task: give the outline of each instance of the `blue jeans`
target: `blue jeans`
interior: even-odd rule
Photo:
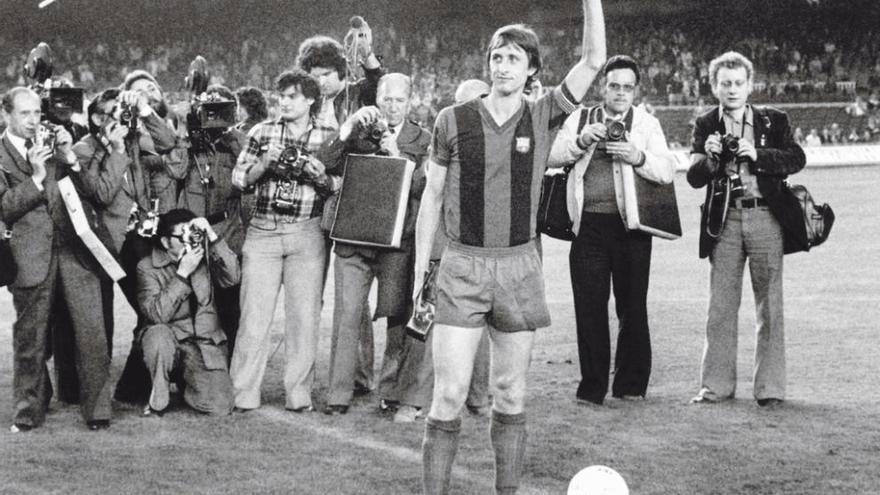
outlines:
[[[738,314],[741,298],[744,267],[747,259],[755,298],[757,343],[755,355],[753,395],[756,399],[773,398],[783,399],[785,395],[785,366],[782,274],[783,270],[783,235],[781,226],[766,207],[739,209],[730,207],[725,227],[711,255],[710,296],[706,340],[701,369],[701,393],[716,399],[732,398],[735,394],[738,324]]]
[[[260,387],[269,357],[273,350],[270,339],[270,329],[280,288],[285,285],[285,317],[284,332],[285,358],[284,385],[286,393],[286,408],[293,409],[310,405],[318,338],[327,246],[320,225],[320,218],[301,222],[272,224],[264,228],[255,220],[248,229],[243,249],[241,300],[241,318],[230,370],[235,394],[235,406],[246,409],[258,408],[260,404]]]

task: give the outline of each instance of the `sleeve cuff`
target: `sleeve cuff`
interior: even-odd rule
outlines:
[[[557,103],[564,112],[571,113],[577,109],[579,103],[572,94],[564,81],[562,84],[558,86],[554,92],[554,96]]]

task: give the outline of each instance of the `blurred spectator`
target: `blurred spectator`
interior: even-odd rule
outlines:
[[[822,145],[822,141],[816,128],[812,128],[809,133],[804,140],[804,145],[808,147],[820,146]]]

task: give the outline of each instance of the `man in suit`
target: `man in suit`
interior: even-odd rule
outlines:
[[[424,186],[424,170],[421,165],[427,155],[431,134],[406,119],[410,107],[411,81],[405,74],[393,73],[383,76],[379,81],[376,106],[362,107],[341,126],[339,139],[347,142],[348,151],[360,153],[386,153],[391,156],[403,157],[416,163],[417,167],[413,180],[400,249],[372,248],[337,242],[335,250],[335,296],[328,404],[327,414],[346,413],[352,397],[356,370],[358,339],[362,313],[369,309],[367,298],[374,278],[378,279],[378,300],[374,318],[387,317],[387,338],[379,386],[380,403],[383,409],[396,408],[394,420],[398,422],[412,422],[429,400],[431,373],[430,366],[424,366],[424,343],[405,337],[404,327],[411,311],[408,295],[412,292],[413,238],[420,196]],[[387,123],[387,129],[378,143],[370,140],[369,131],[381,120]]]
[[[77,372],[80,385],[81,412],[89,428],[95,430],[108,428],[111,414],[110,387],[108,381],[110,361],[101,302],[101,268],[75,232],[59,190],[58,180],[68,177],[84,197],[94,195],[93,187],[84,179],[71,147],[71,137],[64,129],[51,128],[55,135],[55,148],[43,138],[44,128],[40,123],[41,103],[39,96],[28,88],[16,87],[6,93],[2,99],[3,115],[8,125],[0,146],[0,218],[12,228],[11,249],[18,268],[17,278],[10,287],[17,318],[13,326],[13,380],[14,410],[12,432],[27,431],[43,423],[52,392],[46,364],[54,317],[58,308],[64,305],[69,313],[75,336]],[[96,224],[94,211],[83,202],[89,222]]]
[[[733,398],[735,393],[738,316],[742,287],[742,274],[747,259],[756,303],[757,337],[753,395],[760,407],[775,406],[785,400],[785,371],[782,274],[784,254],[807,249],[803,215],[797,200],[783,182],[788,175],[800,171],[805,165],[805,153],[794,140],[787,114],[774,108],[752,106],[747,103],[753,84],[754,69],[750,60],[736,52],[728,52],[711,61],[709,69],[711,85],[720,105],[698,117],[695,124],[688,181],[695,188],[708,187],[701,218],[699,256],[710,259],[710,297],[701,375],[701,389],[691,402],[705,404]]]
[[[110,88],[100,93],[88,106],[89,134],[72,147],[83,172],[95,186],[95,194],[91,199],[97,210],[99,218],[108,231],[111,239],[110,250],[119,255],[126,277],[119,281],[119,285],[130,306],[139,314],[136,295],[136,268],[139,260],[150,253],[150,240],[138,234],[138,227],[148,220],[151,209],[149,179],[144,162],[152,160],[153,155],[170,152],[177,142],[174,132],[153,108],[148,97],[140,92]],[[133,348],[134,359],[129,357],[123,376],[117,385],[116,398],[128,402],[144,400],[149,392],[149,378],[136,344]],[[113,337],[113,285],[108,280],[102,288],[106,322],[108,326],[108,341]],[[133,117],[139,119],[139,128],[133,131],[120,121],[123,106],[133,107]],[[139,315],[139,327],[143,319]]]

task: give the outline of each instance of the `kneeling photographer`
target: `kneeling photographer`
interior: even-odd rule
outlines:
[[[232,409],[232,384],[228,374],[226,338],[218,320],[216,289],[239,284],[241,274],[237,257],[211,227],[206,219],[184,209],[176,209],[160,215],[152,253],[138,264],[138,302],[147,324],[139,335],[145,363],[152,379],[152,390],[144,415],[160,414],[168,407],[170,378],[175,369],[182,368],[184,401],[194,409],[208,414],[229,414]]]
[[[246,232],[242,253],[241,319],[230,371],[234,386],[236,407],[245,410],[259,407],[261,382],[269,355],[269,332],[275,309],[275,301],[283,284],[285,291],[285,375],[286,408],[298,412],[311,410],[311,387],[313,380],[327,250],[327,243],[320,224],[325,199],[340,186],[342,180],[326,173],[335,169],[342,150],[333,129],[318,125],[314,119],[322,102],[318,81],[299,69],[282,73],[275,82],[279,98],[279,117],[256,125],[250,130],[247,146],[239,157],[232,174],[232,184],[243,190],[255,186],[256,205]]]
[[[235,96],[229,89],[221,85],[194,88],[194,95],[188,117],[189,149],[188,168],[178,205],[206,218],[221,238],[225,240],[234,253],[240,258],[248,212],[242,211],[241,195],[245,193],[232,186],[232,172],[238,156],[246,143],[246,135],[234,127],[237,107]],[[226,289],[218,290],[215,295],[219,300],[220,322],[229,340],[231,356],[240,318],[240,286],[236,285]]]
[[[419,201],[425,184],[424,163],[431,140],[430,133],[407,119],[411,96],[411,79],[404,74],[394,73],[383,76],[379,81],[377,91],[377,106],[362,107],[344,122],[340,129],[340,139],[345,141],[347,153],[376,154],[405,158],[416,163],[400,249],[366,247],[340,242],[335,243],[335,296],[333,326],[333,344],[329,383],[328,414],[346,413],[352,399],[357,359],[359,330],[373,278],[378,279],[378,298],[374,319],[387,317],[387,338],[379,384],[380,410],[395,410],[394,421],[411,423],[429,400],[432,375],[431,362],[425,363],[424,343],[413,339],[406,339],[404,327],[411,312],[409,296],[412,292],[412,285],[415,221],[419,207]]]

